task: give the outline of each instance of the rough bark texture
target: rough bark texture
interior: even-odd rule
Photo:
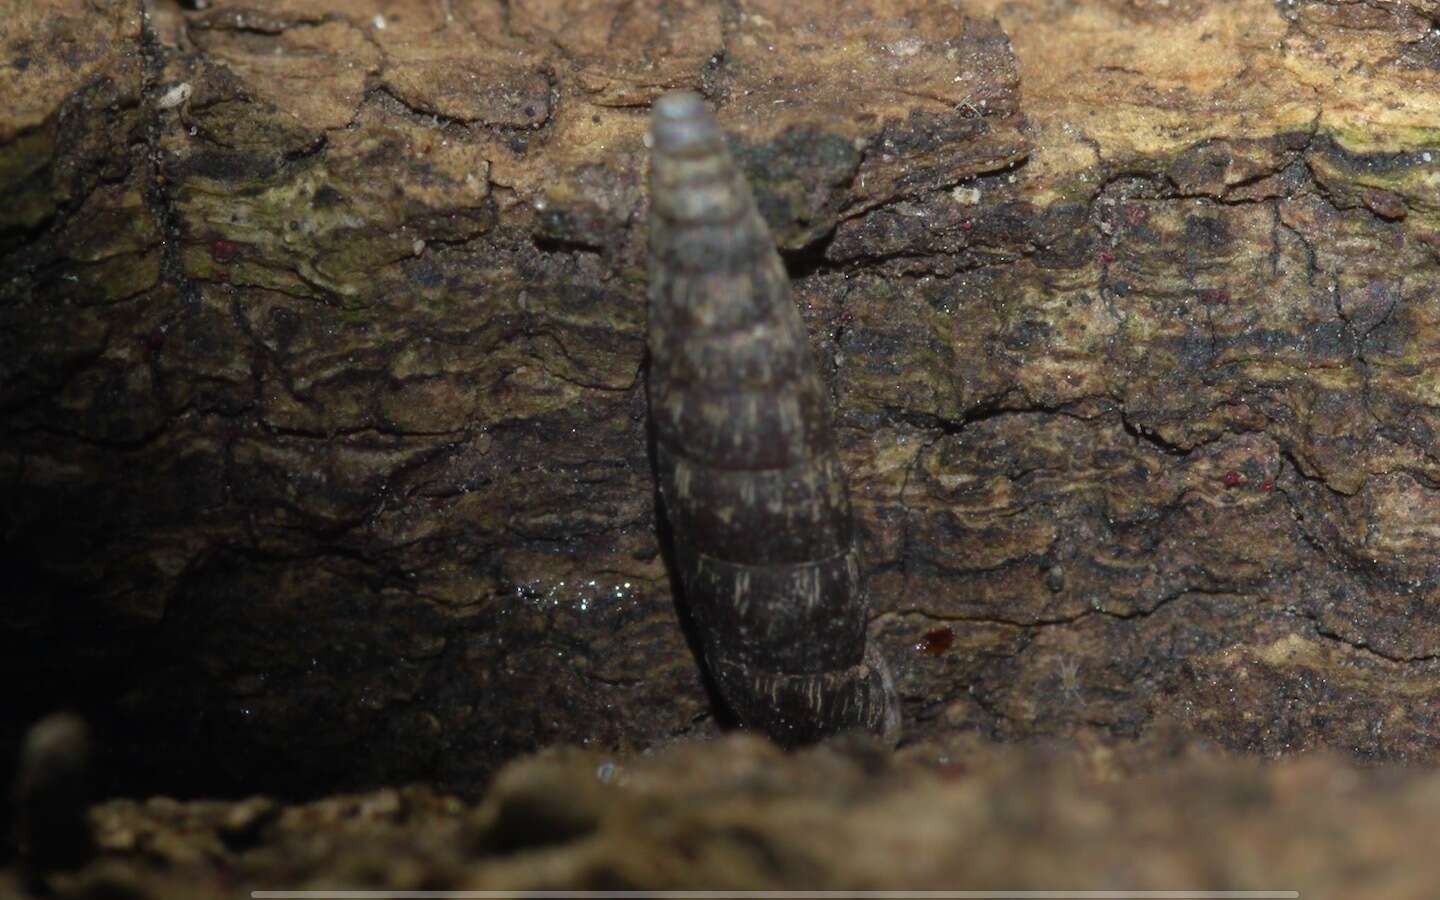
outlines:
[[[1048,751],[963,740],[904,748],[895,757],[876,745],[833,746],[788,756],[757,738],[733,736],[674,748],[654,757],[626,759],[580,750],[527,759],[501,772],[484,802],[473,807],[425,788],[388,789],[284,806],[262,797],[233,803],[117,800],[96,806],[90,814],[102,857],[82,871],[49,878],[54,895],[69,900],[123,896],[170,900],[248,895],[249,890],[687,890],[971,890],[975,891],[1152,890],[1299,891],[1303,900],[1426,900],[1440,874],[1433,847],[1440,820],[1440,777],[1351,770],[1350,763],[1321,753],[1265,765],[1167,745],[1129,745],[1119,755],[1094,745]]]
[[[103,0],[10,0],[0,16],[0,269],[0,525],[7,592],[0,663],[8,683],[34,686],[0,721],[8,746],[35,713],[68,704],[89,714],[120,789],[316,791],[414,778],[469,792],[512,755],[558,741],[631,749],[716,730],[658,551],[643,388],[646,104],[666,88],[695,87],[712,99],[791,267],[807,328],[832,393],[871,581],[871,638],[891,660],[914,739],[963,732],[1006,741],[1083,732],[1129,740],[1164,718],[1231,749],[1267,755],[1324,747],[1362,759],[1434,763],[1440,755],[1440,307],[1434,274],[1440,242],[1440,6],[1426,2],[1090,2],[869,3],[837,17],[826,3],[649,4],[218,0],[207,10]]]

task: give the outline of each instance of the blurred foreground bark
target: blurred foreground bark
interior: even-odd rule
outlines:
[[[1158,892],[1224,890],[1274,898],[1292,890],[1308,900],[1420,900],[1431,897],[1439,869],[1432,838],[1440,819],[1440,779],[1436,773],[1356,771],[1335,755],[1319,753],[1263,765],[1143,739],[1112,752],[1100,747],[1020,748],[959,737],[889,753],[872,744],[834,744],[788,756],[757,738],[737,735],[682,745],[643,759],[576,750],[525,758],[500,772],[483,802],[466,804],[422,786],[383,789],[285,805],[260,797],[239,801],[112,800],[91,809],[100,858],[79,872],[52,875],[49,895],[67,900],[119,896],[167,900],[241,895],[250,890],[491,891],[640,890],[1031,891]],[[0,891],[13,886],[0,869]]]

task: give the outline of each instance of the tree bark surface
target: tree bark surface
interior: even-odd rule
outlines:
[[[871,580],[872,635],[895,671],[912,740],[970,731],[1001,741],[1086,734],[1127,741],[1165,721],[1229,748],[1268,756],[1321,746],[1368,760],[1435,762],[1440,751],[1440,321],[1440,55],[1434,2],[867,2],[664,3],[297,0],[198,3],[16,0],[5,5],[0,105],[0,452],[7,678],[36,688],[0,726],[10,745],[33,714],[66,705],[91,714],[124,789],[315,791],[412,779],[473,791],[507,758],[556,741],[627,750],[718,731],[659,548],[644,393],[646,107],[665,89],[694,88],[712,100],[787,260],[809,334],[831,389]]]

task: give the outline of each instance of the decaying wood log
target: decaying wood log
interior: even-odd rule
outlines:
[[[498,774],[484,800],[472,806],[419,785],[282,805],[261,796],[233,802],[115,799],[91,809],[103,862],[50,880],[53,897],[80,900],[108,892],[159,900],[297,890],[295,886],[343,885],[347,891],[561,892],[589,889],[652,891],[865,891],[878,884],[892,891],[1030,892],[1033,897],[1080,891],[1176,896],[1176,885],[1225,885],[1208,896],[1410,899],[1430,897],[1439,867],[1432,839],[1440,818],[1438,773],[1361,770],[1332,753],[1301,754],[1267,764],[1194,751],[1167,760],[1148,747],[1148,738],[1074,755],[956,735],[939,745],[910,745],[893,754],[838,742],[788,755],[760,738],[735,734],[629,758],[592,751],[549,752],[518,761]],[[13,886],[0,868],[0,891]]]
[[[417,777],[464,791],[518,752],[560,741],[630,749],[716,729],[658,549],[643,392],[646,108],[665,89],[692,88],[711,100],[784,253],[836,413],[872,587],[871,636],[894,666],[908,730],[916,739],[967,730],[1007,741],[1088,731],[1127,740],[1164,718],[1233,749],[1268,754],[1325,746],[1368,759],[1436,761],[1440,748],[1440,311],[1435,275],[1440,238],[1440,51],[1433,2],[1117,1],[864,2],[837,16],[824,2],[668,3],[296,0],[197,3],[42,0],[4,8],[0,86],[0,467],[6,602],[0,659],[9,682],[37,686],[0,724],[9,745],[39,711],[75,705],[90,715],[121,789],[316,791]]]

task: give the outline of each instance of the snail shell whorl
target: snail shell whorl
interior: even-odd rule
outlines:
[[[724,698],[744,724],[763,729],[784,744],[800,743],[853,727],[893,736],[898,728],[898,707],[884,662],[866,646],[867,604],[844,474],[838,459],[827,401],[773,240],[707,106],[695,93],[674,92],[655,101],[651,119],[649,387],[660,490],[674,534],[676,562],[687,602],[702,636],[707,663]]]

